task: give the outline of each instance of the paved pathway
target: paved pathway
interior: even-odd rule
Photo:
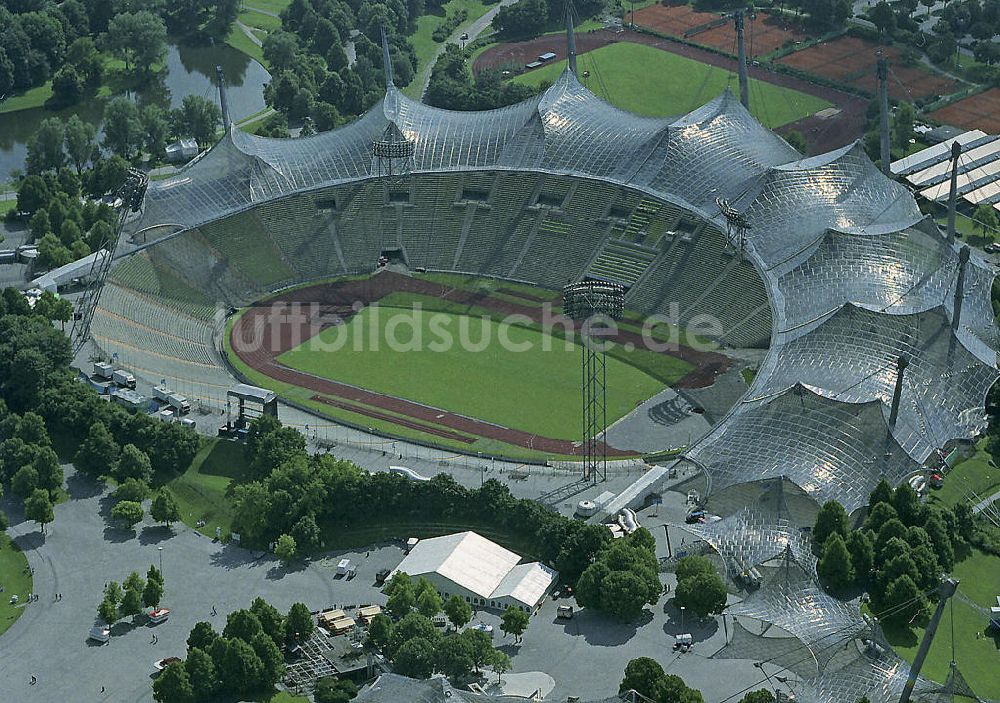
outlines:
[[[259,47],[262,46],[262,41],[252,30],[249,26],[238,20],[236,23],[239,28],[253,43]]]
[[[1000,491],[998,491],[976,504],[973,508],[973,513],[979,513],[985,510],[993,503],[1000,500]]]

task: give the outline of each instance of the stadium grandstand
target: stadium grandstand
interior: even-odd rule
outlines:
[[[788,482],[816,502],[836,498],[850,510],[859,508],[881,476],[898,483],[954,440],[974,438],[983,428],[985,395],[996,378],[998,341],[989,299],[994,273],[979,256],[948,240],[919,210],[908,188],[883,176],[857,143],[807,159],[756,121],[729,91],[681,118],[640,118],[601,101],[568,72],[541,94],[517,105],[486,112],[453,113],[411,101],[390,83],[384,98],[361,118],[337,130],[293,141],[261,138],[231,128],[214,148],[167,180],[150,183],[141,212],[129,222],[93,323],[94,342],[148,377],[185,379],[192,395],[210,403],[232,383],[219,342],[226,313],[289,285],[343,275],[372,273],[383,253],[391,252],[409,268],[490,276],[554,289],[590,277],[624,285],[627,307],[644,314],[664,313],[675,303],[684,322],[704,313],[722,320],[724,346],[770,348],[750,390],[681,460],[704,471],[714,492],[771,481]],[[835,668],[820,653],[855,637],[866,624],[814,588],[814,562],[790,519],[748,510],[731,515],[701,535],[741,568],[791,552],[799,573],[744,604],[744,615],[779,624],[811,648],[801,701],[847,701],[866,695],[875,703],[897,699],[908,667],[892,652],[845,653]],[[747,644],[740,656],[759,659],[760,636],[739,631],[727,651]],[[910,156],[898,173],[909,179],[934,165]],[[982,135],[967,137],[966,155],[994,144]],[[730,236],[733,211],[749,225],[738,242]]]

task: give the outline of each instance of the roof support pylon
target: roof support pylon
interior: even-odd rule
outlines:
[[[906,356],[900,355],[897,360],[897,372],[889,419],[889,428],[894,427],[898,416],[905,370],[909,362]]]
[[[949,243],[954,242],[955,238],[955,225],[957,194],[958,163],[962,152],[962,145],[957,141],[953,141],[951,149],[951,155],[952,163],[950,187],[948,206],[947,231],[947,238]]]
[[[568,68],[577,77],[577,59],[573,18],[573,7],[572,2],[566,1],[566,33]]]
[[[740,101],[745,109],[749,110],[749,94],[747,56],[746,57],[744,24],[745,16],[743,9],[739,9],[734,12],[734,18],[737,37],[738,53],[738,75],[739,81]]]
[[[965,278],[966,270],[970,255],[970,249],[968,245],[964,245],[959,253],[959,262],[954,299],[952,321],[952,327],[954,331],[959,329],[964,296]]]
[[[220,101],[220,106],[225,134],[230,131],[231,122],[225,85],[225,81],[222,66],[217,64],[216,71]]]
[[[387,89],[394,86],[392,66],[387,37],[384,24],[381,27],[381,38],[383,58],[383,64],[385,78],[386,88]]]
[[[880,151],[881,169],[884,175],[891,178],[891,155],[889,135],[888,77],[888,60],[883,56],[879,56],[877,64],[877,74],[880,110]]]

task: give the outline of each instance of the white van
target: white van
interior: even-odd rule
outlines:
[[[88,639],[107,644],[110,640],[110,628],[104,625],[98,625],[91,628],[88,637]]]

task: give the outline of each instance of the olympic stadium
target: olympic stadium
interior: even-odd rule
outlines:
[[[376,107],[344,128],[304,139],[272,140],[230,129],[218,145],[170,179],[150,183],[141,210],[128,224],[92,324],[93,341],[107,354],[119,354],[144,377],[186,379],[188,394],[210,403],[235,382],[225,351],[226,314],[302,284],[371,275],[385,256],[414,271],[464,274],[554,290],[590,277],[623,285],[627,308],[647,316],[679,309],[681,324],[706,314],[721,321],[720,349],[768,349],[748,392],[676,460],[701,471],[713,496],[735,488],[784,483],[819,503],[836,498],[851,512],[862,506],[881,477],[897,484],[954,441],[973,438],[985,428],[984,398],[997,377],[998,336],[989,299],[994,273],[978,256],[949,239],[918,208],[908,189],[882,175],[858,143],[806,159],[752,117],[729,91],[693,112],[673,118],[639,118],[595,98],[568,70],[555,85],[529,101],[485,113],[452,113],[411,101],[391,85]],[[909,666],[879,642],[875,625],[815,585],[815,564],[793,518],[772,509],[765,490],[714,524],[692,527],[727,561],[746,568],[784,557],[797,575],[769,582],[739,605],[741,615],[779,626],[795,642],[783,665],[801,677],[809,701],[896,700]],[[717,657],[757,658],[766,650],[782,661],[779,640],[739,627]],[[917,699],[932,700],[960,689],[920,680]],[[863,637],[873,646],[848,651],[847,644]]]

